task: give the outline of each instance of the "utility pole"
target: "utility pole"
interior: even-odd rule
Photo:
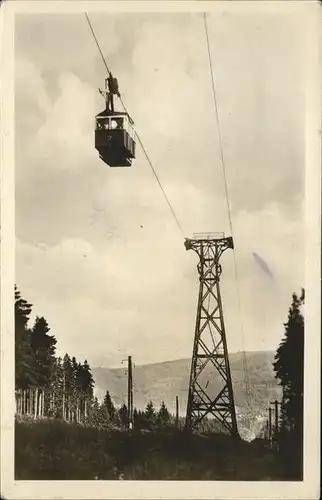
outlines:
[[[232,237],[226,237],[222,233],[202,233],[194,235],[193,239],[186,239],[185,246],[187,250],[193,249],[199,257],[199,262],[197,266],[200,282],[193,350],[190,377],[187,410],[185,428],[191,430],[195,429],[202,422],[203,418],[211,416],[215,418],[229,434],[238,436],[237,422],[234,401],[229,361],[221,296],[219,284],[222,268],[218,261],[225,250],[234,248]],[[218,388],[218,378],[221,384]]]
[[[269,444],[271,448],[272,440],[272,409],[270,406],[268,409],[269,414],[268,415],[268,426]]]
[[[265,433],[265,439],[268,439],[269,441],[269,424],[268,420],[266,420]]]
[[[176,413],[175,424],[175,428],[178,429],[179,427],[179,399],[177,395],[176,397]]]
[[[133,429],[133,388],[132,367],[132,357],[128,355],[128,423],[129,429]]]
[[[278,432],[278,404],[277,400],[270,402],[270,405],[274,405],[274,432],[275,436],[273,437],[276,437]]]
[[[275,401],[269,403],[272,405],[274,405],[274,413],[275,421],[274,432],[274,438],[277,446],[278,439],[279,427],[279,410],[278,408],[281,403],[279,401],[275,400]]]

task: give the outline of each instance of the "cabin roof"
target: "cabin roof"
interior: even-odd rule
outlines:
[[[128,113],[124,112],[115,112],[117,111],[112,112],[108,109],[106,109],[100,113],[96,115],[96,118],[101,117],[107,117],[120,116],[124,117],[127,116],[131,124],[133,124],[134,123]]]

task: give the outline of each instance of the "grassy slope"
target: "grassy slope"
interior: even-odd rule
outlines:
[[[248,443],[242,441],[236,442],[227,436],[214,436],[210,438],[172,433],[141,433],[135,432],[131,435],[124,431],[105,431],[68,424],[58,421],[46,421],[38,422],[16,422],[15,456],[16,480],[91,480],[96,479],[107,480],[116,480],[122,474],[124,479],[175,480],[266,480],[281,479],[277,475],[282,473],[275,456],[259,441]]]

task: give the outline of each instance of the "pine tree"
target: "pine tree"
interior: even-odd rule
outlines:
[[[28,326],[29,317],[32,310],[32,305],[22,298],[21,295],[16,286],[15,287],[15,368],[16,390],[25,390],[34,384],[33,363],[33,355],[30,344],[30,333]]]
[[[79,366],[75,357],[73,356],[71,361],[72,369],[72,381],[71,394],[73,413],[73,418],[76,422],[80,422],[81,417],[80,416],[81,389],[80,389],[78,376]]]
[[[156,412],[152,401],[149,401],[146,407],[145,414],[144,413],[146,424],[146,428],[151,429],[152,429],[156,421]]]
[[[147,420],[145,416],[145,412],[138,410],[135,407],[133,411],[133,415],[134,427],[137,429],[143,429],[147,428]]]
[[[88,416],[89,409],[92,402],[93,396],[94,381],[89,364],[86,359],[83,364],[78,366],[77,382],[80,389],[81,397],[81,401],[83,417],[86,420]]]
[[[33,371],[35,379],[35,383],[33,389],[34,407],[34,416],[44,416],[48,413],[50,404],[50,389],[53,379],[53,373],[55,360],[56,340],[54,336],[48,334],[50,329],[46,320],[37,316],[33,327],[30,331],[30,343],[33,356]]]
[[[70,356],[66,353],[63,359],[63,418],[70,422],[72,417],[72,397],[74,381],[74,375],[72,363]]]
[[[95,427],[98,428],[103,428],[106,424],[102,410],[102,408],[96,396],[95,398],[94,396],[93,401],[89,413],[88,421],[90,425]]]
[[[116,410],[111,398],[109,391],[107,390],[105,395],[103,403],[103,407],[106,411],[107,417],[109,420],[113,421],[113,420],[115,416]]]
[[[82,421],[84,417],[85,397],[84,387],[83,374],[83,368],[82,364],[78,362],[76,368],[76,388],[77,398],[78,414],[77,421],[81,422]]]
[[[301,307],[304,302],[304,291],[300,297],[293,293],[293,300],[289,310],[288,319],[285,325],[285,335],[276,353],[274,367],[276,374],[276,378],[278,378],[283,389],[283,396],[282,409],[284,416],[284,425],[290,430],[301,434],[303,425],[302,419],[303,417],[303,389],[304,367],[304,319],[301,311]]]
[[[127,426],[128,424],[128,412],[127,405],[125,404],[123,404],[119,409],[118,413],[120,421],[122,425]]]
[[[64,381],[64,372],[63,365],[61,357],[55,359],[53,371],[53,382],[51,388],[51,395],[50,416],[53,416],[57,418],[63,418]]]
[[[57,342],[53,335],[48,335],[50,329],[46,320],[42,317],[36,317],[35,323],[31,331],[30,341],[34,359],[34,371],[36,376],[38,388],[48,388],[52,381],[52,376],[55,359],[56,344]]]
[[[305,301],[304,291],[303,289],[300,298],[294,293],[292,297],[292,303],[289,309],[288,320],[284,325],[285,329],[285,335],[278,348],[275,357],[274,367],[275,375],[283,389],[283,394],[281,408],[281,425],[279,435],[279,440],[282,451],[287,453],[289,457],[284,457],[286,463],[291,462],[295,464],[292,474],[296,475],[300,474],[302,459],[303,433],[303,392],[304,370],[304,318],[301,309]]]
[[[93,397],[93,393],[94,381],[91,371],[91,369],[86,359],[83,364],[82,369],[83,373],[82,374],[82,378],[84,385],[84,389],[86,396],[89,400]]]
[[[171,418],[170,414],[164,402],[165,401],[162,401],[157,417],[157,422],[159,426],[164,427],[168,426],[170,422],[170,418]]]

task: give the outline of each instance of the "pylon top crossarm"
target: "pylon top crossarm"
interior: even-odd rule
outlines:
[[[184,243],[187,251],[191,249],[195,251],[200,256],[204,254],[204,249],[212,250],[214,255],[215,255],[219,258],[222,253],[227,249],[231,248],[232,249],[234,248],[233,237],[212,238],[208,238],[202,237],[200,238],[186,238]]]

